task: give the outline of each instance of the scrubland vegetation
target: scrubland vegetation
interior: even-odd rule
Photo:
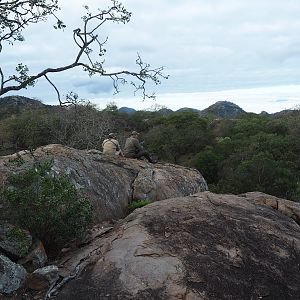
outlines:
[[[34,149],[42,145],[57,143],[80,149],[101,149],[101,143],[109,132],[116,132],[121,147],[131,130],[141,131],[141,138],[145,141],[144,145],[149,151],[158,155],[160,161],[173,163],[196,168],[201,172],[207,181],[211,191],[219,193],[241,193],[249,191],[259,191],[300,202],[300,112],[296,110],[276,117],[268,115],[247,114],[233,119],[217,119],[212,116],[200,117],[196,112],[188,111],[163,115],[159,112],[139,111],[130,114],[120,113],[115,105],[109,104],[105,110],[99,111],[90,102],[65,108],[45,106],[19,112],[13,111],[2,116],[0,123],[1,155],[12,153],[25,149]]]

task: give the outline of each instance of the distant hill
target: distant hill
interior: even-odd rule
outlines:
[[[283,110],[275,113],[270,114],[265,111],[263,111],[258,115],[262,116],[266,116],[274,118],[278,118],[288,116],[290,116],[294,114],[297,114],[297,110],[289,109],[285,109],[287,110]]]
[[[39,108],[48,106],[46,105],[45,105],[40,101],[33,99],[21,96],[8,96],[0,98],[0,119],[3,119],[12,115],[19,114],[26,110],[30,110]]]
[[[287,110],[282,110],[282,111],[271,114],[271,116],[276,117],[281,117],[285,116],[290,115],[296,112],[295,110],[285,109]]]
[[[132,108],[126,107],[122,107],[117,110],[121,113],[125,113],[130,115],[136,112],[136,110]]]
[[[122,107],[117,110],[121,113],[125,113],[129,115],[130,115],[136,112],[136,110],[132,108],[126,107]],[[164,116],[173,113],[173,110],[172,110],[168,108],[162,108],[158,110],[157,113]]]
[[[246,112],[241,108],[237,105],[231,102],[227,101],[219,101],[198,113],[201,116],[211,116],[217,118],[235,118],[242,115],[246,114]]]
[[[192,112],[201,113],[201,111],[197,109],[185,107],[183,108],[181,108],[176,111],[177,112]]]
[[[249,113],[245,112],[242,108],[235,104],[229,101],[219,101],[214,104],[203,110],[199,110],[194,108],[184,107],[174,111],[168,108],[164,107],[157,111],[160,115],[165,116],[169,115],[176,112],[194,112],[198,114],[202,117],[207,116],[212,117],[216,119],[223,118],[235,118]],[[0,98],[0,120],[10,116],[22,113],[24,111],[32,110],[42,108],[56,109],[58,106],[45,105],[41,101],[21,96],[7,96]],[[285,110],[270,114],[264,111],[257,115],[272,117],[280,117],[285,115],[292,114],[295,110]],[[135,108],[125,107],[121,107],[117,111],[130,115],[136,112]]]
[[[168,108],[161,108],[161,109],[157,111],[160,115],[165,116],[169,115],[173,113],[173,110],[172,110]]]
[[[214,104],[203,110],[202,111],[194,108],[184,107],[174,111],[168,108],[164,108],[157,111],[157,112],[162,115],[169,115],[175,112],[194,112],[198,114],[200,115],[198,116],[210,116],[216,118],[235,118],[242,115],[247,114],[244,110],[237,105],[231,102],[227,101],[219,101]],[[135,111],[134,109],[126,107],[120,107],[119,112],[130,114],[134,113]]]

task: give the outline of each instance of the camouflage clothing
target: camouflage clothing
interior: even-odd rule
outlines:
[[[132,137],[127,138],[125,144],[124,151],[124,155],[127,157],[131,158],[135,157],[135,156],[138,152],[143,151],[143,147],[140,144],[138,139],[134,137],[130,136]]]
[[[144,150],[139,141],[135,136],[130,136],[132,137],[127,138],[125,143],[124,152],[124,156],[130,158],[140,158],[145,157],[148,161],[152,163],[156,163],[157,162],[153,160],[148,152]]]
[[[119,143],[116,139],[108,138],[110,139],[105,139],[102,144],[103,150],[103,154],[116,155],[118,155],[120,150],[121,150]]]

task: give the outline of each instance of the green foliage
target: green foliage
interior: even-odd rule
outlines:
[[[151,203],[153,202],[150,200],[146,200],[146,199],[144,200],[136,200],[131,202],[128,206],[128,212],[130,213],[134,211],[136,209],[142,207]]]
[[[300,201],[300,134],[300,112],[296,111],[291,114],[275,118],[251,114],[235,119],[223,119],[201,118],[196,112],[180,112],[162,116],[159,112],[139,111],[130,115],[119,113],[113,102],[105,110],[99,111],[89,103],[79,103],[75,106],[48,111],[44,110],[27,111],[5,119],[0,120],[0,127],[2,144],[11,146],[13,152],[30,148],[35,148],[44,144],[57,143],[80,149],[101,149],[101,143],[109,132],[116,132],[122,147],[129,131],[136,130],[141,133],[140,138],[145,141],[144,146],[150,152],[158,156],[160,161],[176,163],[190,167],[196,167],[208,182],[210,190],[219,193],[241,193],[247,191],[257,190],[288,199]],[[22,164],[17,158],[13,163]]]
[[[242,134],[244,136],[250,136],[258,132],[265,131],[266,125],[268,123],[268,119],[267,117],[255,116],[247,116],[249,117],[242,118],[238,120],[237,121],[233,129],[233,134],[236,135]]]
[[[241,193],[251,191],[260,191],[280,197],[298,201],[300,200],[299,186],[300,180],[299,164],[300,146],[299,138],[290,130],[292,122],[290,118],[294,119],[295,116],[277,119],[272,119],[264,117],[253,116],[251,117],[246,117],[236,121],[231,131],[229,137],[218,137],[216,142],[209,150],[201,151],[196,162],[196,166],[202,173],[209,183],[214,185],[209,187],[213,192],[228,193]]]
[[[264,192],[269,194],[273,194],[287,198],[291,198],[292,195],[297,185],[297,181],[294,180],[293,175],[292,169],[287,167],[285,163],[280,161],[280,162],[275,161],[270,154],[261,153],[254,155],[248,160],[241,162],[235,172],[235,178],[237,187],[239,192],[256,191],[256,190]]]
[[[182,112],[163,117],[157,119],[154,127],[146,134],[145,138],[149,149],[157,154],[161,159],[177,163],[180,159],[180,157],[188,153],[192,153],[195,154],[205,147],[211,140],[211,136],[208,130],[207,120],[199,118],[197,114],[193,112]]]
[[[26,85],[23,87],[26,88],[30,86],[34,86],[35,85],[35,81],[31,79],[31,78],[28,74],[29,70],[27,66],[28,65],[24,65],[21,63],[19,63],[16,68],[16,70],[19,75],[20,76],[12,76],[16,79],[15,80],[21,83],[25,83],[26,81]]]
[[[91,220],[92,215],[91,204],[87,199],[78,196],[75,188],[66,176],[57,176],[51,172],[52,161],[45,161],[36,165],[22,174],[12,175],[9,180],[10,184],[4,191],[4,196],[8,205],[8,208],[11,216],[21,228],[25,228],[42,240],[47,245],[59,244],[80,234],[86,227]]]
[[[18,245],[19,252],[21,256],[25,256],[28,252],[29,249],[31,245],[31,241],[29,240],[27,235],[25,231],[17,227],[11,227],[6,234],[6,239],[9,240],[17,241]]]
[[[24,160],[18,152],[16,155],[16,158],[10,160],[9,162],[18,166],[20,166],[25,162]]]
[[[118,108],[115,102],[111,102],[107,104],[105,109],[103,111],[108,113],[117,114],[118,112]]]
[[[18,117],[14,116],[5,119],[0,122],[0,128],[3,130],[4,134],[2,137],[3,141],[4,142],[14,148],[15,151],[17,151],[30,148],[33,149],[39,146],[51,143],[51,122],[49,122],[48,112],[43,110],[35,110],[21,113]]]
[[[107,133],[120,131],[119,128],[123,128],[124,121],[120,116],[105,112],[101,112],[96,109],[94,105],[84,102],[66,108],[50,107],[44,107],[21,112],[17,115],[13,115],[7,118],[0,120],[0,130],[2,134],[0,136],[0,145],[3,144],[3,151],[6,147],[7,151],[2,152],[14,153],[21,150],[29,149],[33,149],[46,144],[57,143],[80,149],[100,149],[103,140]]]
[[[218,167],[219,163],[223,160],[223,156],[221,154],[214,152],[212,148],[211,147],[203,151],[198,154],[196,159],[195,166],[201,173],[209,184],[216,183],[218,180]]]
[[[153,128],[153,124],[156,120],[158,116],[157,113],[158,112],[141,111],[137,111],[128,117],[128,126],[129,128],[133,128],[139,132],[146,132],[150,129]]]

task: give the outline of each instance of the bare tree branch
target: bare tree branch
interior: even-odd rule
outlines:
[[[62,22],[56,17],[55,12],[59,9],[58,5],[57,0],[17,0],[11,1],[0,2],[0,51],[3,47],[2,43],[6,41],[12,44],[15,41],[21,41],[24,39],[21,33],[25,28],[31,24],[40,22],[46,20],[49,15],[53,16],[57,21],[57,26],[59,27],[64,26]]]
[[[50,84],[51,85],[52,85],[55,90],[57,94],[58,99],[61,106],[62,106],[62,104],[60,94],[58,89],[57,88],[47,76],[46,73],[44,76],[46,79]]]
[[[154,97],[154,94],[147,94],[146,89],[146,85],[149,80],[156,84],[160,84],[163,77],[165,79],[169,77],[163,74],[164,67],[153,68],[147,63],[143,62],[139,53],[136,62],[137,70],[121,70],[114,72],[108,72],[104,66],[105,62],[104,57],[106,53],[105,45],[108,39],[100,40],[98,31],[106,22],[125,23],[130,22],[131,13],[126,10],[121,3],[115,0],[111,0],[112,4],[108,9],[102,10],[99,9],[97,13],[92,13],[87,5],[85,7],[86,13],[82,18],[83,23],[81,27],[73,30],[73,41],[78,50],[72,63],[57,67],[50,67],[34,74],[30,74],[27,65],[19,64],[16,68],[17,73],[5,77],[0,67],[1,84],[0,89],[0,95],[13,91],[18,91],[34,85],[37,79],[44,77],[56,90],[60,104],[62,103],[58,90],[53,82],[46,76],[51,73],[58,73],[78,67],[82,67],[84,71],[88,72],[88,76],[98,75],[111,78],[115,93],[119,93],[119,85],[130,83],[134,88],[134,93],[141,92],[143,97]],[[0,2],[0,55],[3,48],[2,43],[7,40],[10,43],[23,40],[21,33],[24,28],[33,23],[43,21],[49,16],[54,16],[57,22],[56,28],[58,29],[66,27],[62,21],[57,18],[53,13],[59,8],[56,0],[16,0],[14,1]],[[99,57],[103,58],[99,61]]]

